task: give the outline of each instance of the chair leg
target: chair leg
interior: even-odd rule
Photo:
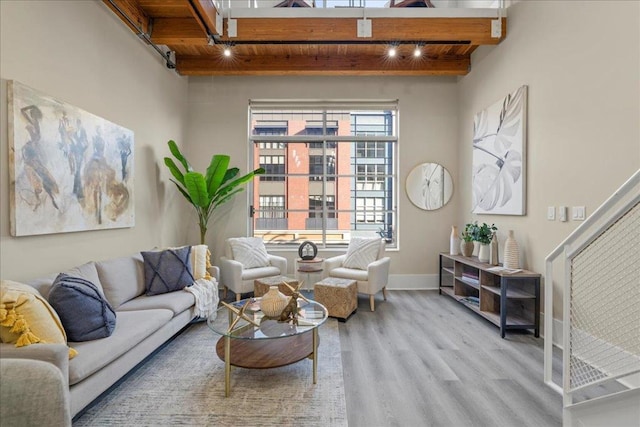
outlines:
[[[227,297],[227,290],[228,290],[227,286],[223,286],[223,299],[226,299]]]
[[[382,290],[383,295],[383,299],[386,301],[387,300],[386,287],[383,287]]]
[[[236,301],[240,301],[241,299],[241,295],[240,293],[236,293],[235,295]]]
[[[372,312],[375,311],[375,302],[374,295],[370,295],[370,308]]]

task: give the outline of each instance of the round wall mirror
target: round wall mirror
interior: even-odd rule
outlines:
[[[442,207],[449,202],[453,192],[453,184],[451,176],[445,167],[436,163],[424,163],[415,167],[409,174],[406,181],[406,191],[409,198],[414,205],[423,210],[434,210]]]

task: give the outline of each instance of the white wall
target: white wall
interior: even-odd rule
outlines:
[[[186,108],[188,80],[165,68],[160,58],[139,40],[101,1],[0,1],[0,129],[0,278],[21,280],[58,272],[84,262],[125,255],[156,246],[174,245],[185,241],[186,225],[179,215],[181,211],[169,205],[172,199],[179,197],[159,168],[162,156],[169,154],[165,144],[169,138],[183,139]],[[22,237],[10,237],[7,105],[6,80],[15,80],[132,130],[135,135],[135,228]]]
[[[460,222],[475,220],[497,224],[502,244],[508,230],[513,229],[520,246],[525,268],[544,273],[544,257],[565,239],[581,222],[547,221],[547,206],[586,206],[588,216],[640,167],[640,3],[633,1],[522,1],[509,8],[507,37],[499,46],[479,48],[472,56],[472,72],[459,80],[459,182],[462,187],[459,214]],[[521,85],[529,85],[527,161],[527,216],[471,215],[471,141],[474,114],[497,101]],[[560,317],[561,290],[556,288],[554,316]]]
[[[400,157],[399,196],[400,251],[388,253],[392,257],[391,274],[416,275],[437,274],[438,252],[448,249],[451,225],[456,223],[457,208],[459,195],[457,184],[457,119],[456,82],[454,78],[358,77],[204,77],[189,79],[189,120],[187,145],[190,157],[199,162],[199,168],[203,169],[213,153],[231,154],[232,162],[244,172],[248,169],[248,100],[261,98],[310,99],[398,99],[400,106],[399,121]],[[438,162],[445,166],[454,177],[454,193],[452,201],[442,209],[435,211],[423,211],[410,204],[403,185],[409,172],[415,165],[426,161]],[[248,235],[247,198],[242,194],[215,215],[208,242],[216,260],[222,254],[224,238]],[[296,249],[283,254],[288,257],[291,272],[297,253]],[[322,250],[321,256],[326,257],[332,253]],[[407,280],[422,280],[426,278],[408,278]],[[404,287],[401,281],[393,287]],[[191,234],[198,232],[194,225]]]

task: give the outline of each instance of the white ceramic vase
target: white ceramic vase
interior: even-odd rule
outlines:
[[[489,263],[492,265],[497,266],[499,263],[499,255],[498,242],[496,234],[494,232],[490,245],[490,256]]]
[[[478,253],[478,260],[481,262],[489,262],[490,256],[490,245],[488,244],[480,244],[480,247]]]
[[[270,286],[268,291],[262,298],[260,302],[260,306],[261,310],[266,316],[271,317],[276,317],[280,315],[288,302],[288,297],[279,291],[278,286]]]
[[[514,233],[512,229],[508,231],[508,236],[505,242],[503,261],[505,269],[506,268],[516,269],[520,268],[519,263],[519,249],[518,244],[514,237]]]
[[[460,251],[460,239],[458,236],[458,230],[456,225],[452,226],[452,230],[450,238],[450,255],[459,255]]]

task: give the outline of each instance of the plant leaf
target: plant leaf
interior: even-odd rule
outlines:
[[[189,172],[194,171],[193,170],[191,166],[187,160],[182,154],[179,149],[177,145],[174,140],[169,140],[168,143],[169,148],[171,152],[176,159],[181,162],[181,163],[185,169],[186,172]]]
[[[255,175],[264,174],[264,168],[259,168],[249,173],[228,183],[222,187],[218,189],[218,191],[214,197],[213,200],[217,205],[221,204],[220,200],[233,190],[239,185],[247,182],[254,178]]]
[[[206,209],[210,206],[210,201],[208,197],[206,185],[204,176],[200,173],[196,172],[190,172],[185,175],[185,185],[190,196],[193,204]]]
[[[166,165],[172,174],[176,179],[176,180],[182,184],[182,186],[185,186],[184,180],[184,176],[180,170],[178,168],[172,159],[168,157],[165,157],[164,160],[165,165]]]
[[[239,172],[239,168],[234,167],[227,170],[223,180],[222,179],[222,184],[224,184],[235,177]]]
[[[230,161],[230,157],[226,155],[214,155],[206,172],[206,187],[209,199],[209,202],[212,202],[218,190],[222,184],[227,171],[227,168]]]

